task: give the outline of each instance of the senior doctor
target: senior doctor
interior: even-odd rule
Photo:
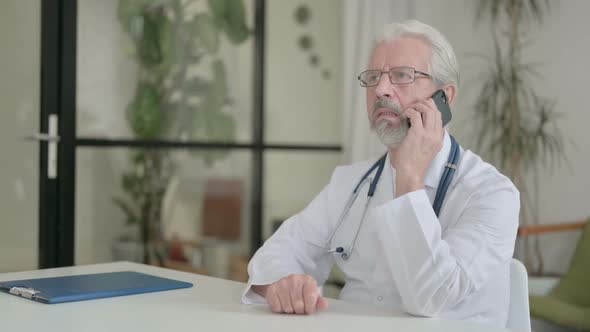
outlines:
[[[519,212],[519,193],[511,181],[471,151],[460,148],[443,126],[440,112],[430,97],[441,88],[452,105],[456,97],[459,77],[458,66],[452,47],[439,31],[418,21],[412,20],[386,26],[375,44],[367,71],[359,75],[360,84],[367,92],[367,111],[370,124],[387,150],[381,164],[375,159],[336,168],[329,183],[304,210],[285,221],[255,254],[249,264],[249,283],[241,301],[248,304],[268,304],[274,313],[309,314],[328,307],[328,301],[320,295],[319,288],[326,280],[334,263],[345,273],[346,282],[340,296],[342,300],[379,305],[414,315],[486,322],[505,327],[509,304],[509,266],[515,243]],[[434,209],[435,197],[443,184],[445,193],[441,207]],[[454,173],[445,185],[441,179],[452,169]],[[350,199],[355,187],[359,187],[356,199]]]

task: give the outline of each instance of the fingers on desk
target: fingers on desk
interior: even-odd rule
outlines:
[[[272,311],[276,313],[281,313],[282,311],[283,313],[281,304],[278,296],[276,293],[276,288],[274,287],[268,287],[266,295],[266,299],[271,308]]]
[[[317,300],[318,302],[319,292],[317,286],[314,281],[314,283],[305,283],[302,292],[305,308],[305,314],[311,314],[315,312],[317,308],[316,309]]]
[[[292,275],[279,280],[268,287],[266,299],[272,311],[276,313],[299,314],[311,314],[319,310],[327,308],[327,303],[326,299],[322,298],[319,292],[316,281],[310,276],[306,275]]]
[[[327,299],[322,297],[319,297],[316,306],[317,310],[323,310],[327,309],[329,305]]]

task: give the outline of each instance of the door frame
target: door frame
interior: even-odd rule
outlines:
[[[59,141],[57,145],[57,178],[51,179],[48,175],[48,141],[39,141],[39,236],[38,241],[39,249],[38,268],[45,268],[69,266],[74,264],[74,220],[75,206],[74,202],[75,182],[75,152],[76,114],[75,110],[76,100],[76,24],[77,4],[75,0],[41,0],[41,71],[40,94],[40,133],[48,133],[49,115],[56,114],[59,120],[58,125]]]

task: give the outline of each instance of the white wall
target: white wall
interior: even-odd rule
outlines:
[[[340,140],[340,112],[342,100],[341,93],[342,57],[341,53],[342,37],[341,27],[342,11],[340,0],[304,1],[272,0],[267,2],[266,29],[266,70],[265,75],[266,141],[272,143],[311,144],[338,144]],[[311,12],[309,22],[303,25],[296,24],[294,17],[296,9],[304,4]],[[298,39],[304,35],[310,36],[313,41],[313,50],[304,52],[298,45]],[[316,66],[310,65],[310,54],[318,54],[320,63]],[[322,70],[330,70],[331,78],[327,80],[322,78]]]
[[[40,19],[41,1],[4,0],[0,2],[0,43],[2,47],[0,54],[0,150],[2,154],[1,160],[0,185],[0,272],[37,269],[38,249],[38,143],[31,141],[24,141],[23,137],[39,131],[40,49]]]
[[[524,52],[526,61],[539,63],[538,70],[542,76],[534,85],[541,96],[555,98],[557,110],[564,115],[556,122],[563,133],[571,143],[566,146],[565,153],[570,165],[563,165],[552,172],[546,168],[540,173],[539,196],[539,224],[580,220],[590,216],[590,206],[586,191],[590,184],[590,148],[587,129],[590,122],[590,114],[586,100],[589,74],[588,55],[590,51],[590,27],[586,15],[590,9],[590,2],[582,0],[552,1],[552,9],[542,25],[534,25],[529,36],[532,45]],[[469,124],[480,78],[477,74],[482,64],[468,54],[478,52],[490,53],[492,42],[488,23],[484,22],[476,27],[473,23],[475,1],[455,0],[435,1],[421,0],[415,2],[416,18],[434,26],[443,32],[454,46],[461,67],[462,81],[458,102],[454,110],[453,132],[464,147],[475,149],[473,145],[475,134]],[[566,234],[542,236],[540,240],[547,271],[563,272],[567,268],[578,234]]]

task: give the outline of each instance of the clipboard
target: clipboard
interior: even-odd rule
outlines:
[[[32,279],[0,282],[0,291],[41,303],[50,304],[89,300],[171,290],[193,287],[192,283],[169,279],[132,271],[115,272]]]

